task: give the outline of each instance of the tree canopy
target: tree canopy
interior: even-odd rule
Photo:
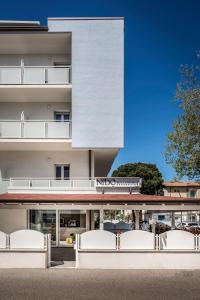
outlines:
[[[144,194],[154,195],[155,194],[162,194],[162,184],[163,180],[162,175],[155,164],[151,164],[139,162],[137,163],[129,163],[119,166],[112,174],[113,177],[138,177],[142,178],[142,182],[141,193]]]
[[[178,82],[176,93],[176,99],[179,103],[182,111],[181,115],[177,118],[173,124],[173,131],[168,134],[168,143],[166,149],[165,156],[167,163],[171,164],[174,168],[179,178],[186,176],[190,179],[200,180],[200,82],[199,78],[200,72],[200,68],[197,66],[190,66],[186,65],[181,67],[181,71],[180,69],[181,77],[179,84]]]

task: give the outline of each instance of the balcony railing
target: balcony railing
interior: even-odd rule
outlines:
[[[64,122],[52,121],[0,121],[0,139],[63,139],[61,138],[67,139],[71,138],[71,121]]]
[[[130,193],[134,192],[138,193],[141,186],[141,179],[136,177],[120,178],[121,177],[116,178],[112,178],[106,177],[108,178],[94,178],[90,179],[86,178],[76,178],[65,180],[60,180],[45,178],[10,178],[9,181],[7,180],[0,181],[0,192],[6,188],[7,188],[7,191],[12,193],[13,191],[18,193],[23,192],[35,192],[46,191],[44,192],[60,191],[64,192],[77,191],[83,192],[90,191],[95,193],[98,192],[102,192],[111,191],[119,193]]]
[[[6,66],[4,67],[0,67],[0,84],[5,85],[11,84],[18,85],[22,85],[22,84],[26,85],[43,84],[43,85],[47,84],[70,84],[70,67],[61,66],[57,67],[51,66],[31,66],[23,67],[19,66],[12,67],[14,66]]]
[[[74,189],[95,188],[95,179],[72,179],[66,180],[46,179],[17,179],[11,178],[8,186],[9,188],[13,188],[34,189],[46,188],[49,189]]]

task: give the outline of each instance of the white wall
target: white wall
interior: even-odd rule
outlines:
[[[123,126],[124,104],[124,88],[123,84],[124,68],[124,21],[122,18],[114,19],[80,19],[65,19],[49,19],[48,25],[51,32],[72,32],[72,114],[73,124],[72,135],[73,137],[72,146],[76,148],[84,147],[89,148],[118,148],[123,147],[123,140],[124,130]]]
[[[26,223],[27,220],[26,209],[15,209],[9,208],[11,209],[0,209],[0,231],[2,231],[8,234],[18,230],[26,229],[27,224]]]
[[[66,102],[67,103],[58,102],[52,103],[40,102],[33,103],[35,102],[7,102],[3,102],[1,103],[0,104],[0,120],[20,120],[22,111],[24,111],[25,116],[25,120],[54,120],[54,112],[57,111],[71,111],[71,104]]]
[[[47,152],[39,151],[31,152],[33,151],[18,151],[14,152],[10,151],[6,152],[2,151],[0,153],[0,167],[2,174],[3,178],[17,177],[21,177],[54,178],[55,172],[55,164],[70,164],[70,177],[89,177],[88,151],[61,151],[57,152],[51,151]]]

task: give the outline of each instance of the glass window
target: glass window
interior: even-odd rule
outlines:
[[[64,177],[65,181],[67,179],[69,179],[69,166],[65,166],[67,165],[63,166],[64,172]]]
[[[52,244],[56,244],[56,211],[54,210],[30,210],[30,229],[39,231],[45,234],[51,234]]]
[[[192,198],[196,197],[196,190],[192,190],[189,192],[189,196]]]
[[[63,116],[59,113],[55,113],[55,120],[57,121],[61,121],[62,117]]]
[[[65,122],[70,120],[70,114],[69,113],[65,113],[64,115],[63,113],[63,118]]]
[[[70,178],[70,165],[56,165],[55,168],[55,175],[57,180],[66,180]]]
[[[55,112],[54,117],[56,121],[61,122],[61,121],[64,122],[68,122],[70,119],[70,113],[68,112]]]
[[[60,166],[56,166],[56,179],[61,180],[62,172],[62,167]]]

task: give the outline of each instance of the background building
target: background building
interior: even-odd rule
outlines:
[[[198,182],[179,182],[169,181],[163,183],[164,189],[164,195],[167,196],[187,197],[195,198],[199,198],[200,196],[200,183]]]

